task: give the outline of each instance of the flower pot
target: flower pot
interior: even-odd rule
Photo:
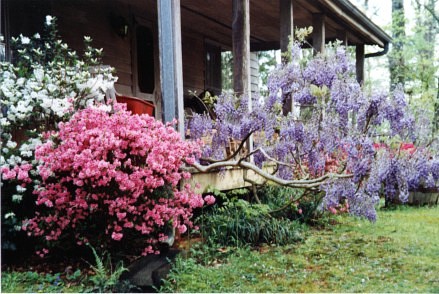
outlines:
[[[153,103],[141,99],[136,97],[124,96],[118,95],[117,94],[116,99],[118,103],[126,103],[127,105],[127,110],[131,111],[133,115],[134,114],[147,114],[153,117],[155,108]]]

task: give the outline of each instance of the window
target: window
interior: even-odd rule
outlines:
[[[138,88],[140,92],[145,93],[152,94],[154,90],[155,85],[155,81],[154,56],[154,50],[153,33],[151,29],[145,26],[139,25],[136,28],[137,64],[137,78]]]
[[[214,92],[210,94],[220,95],[222,89],[221,56],[221,47],[216,45],[211,44],[207,42],[205,44],[205,89]]]

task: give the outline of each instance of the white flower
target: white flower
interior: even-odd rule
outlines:
[[[53,93],[57,88],[58,87],[53,84],[48,84],[47,87],[47,91],[48,89],[49,93]]]
[[[22,198],[23,198],[23,196],[18,194],[14,194],[12,197],[12,201],[15,202],[21,202]]]
[[[71,57],[75,57],[76,55],[76,51],[71,51],[73,52],[68,52],[68,55]]]
[[[64,99],[53,99],[53,102],[51,108],[54,113],[59,117],[61,117],[65,115],[68,111],[71,105],[69,102]]]
[[[47,15],[46,18],[46,25],[49,26],[52,24],[53,17],[49,15]]]
[[[20,193],[24,193],[26,190],[27,189],[19,185],[17,185],[16,188],[17,192]]]
[[[27,37],[20,34],[20,39],[22,44],[25,45],[30,43],[30,39]]]
[[[40,39],[40,34],[39,33],[35,33],[34,36],[35,39]]]
[[[44,75],[44,70],[41,68],[37,68],[35,69],[34,70],[34,75],[37,81],[41,83],[43,81]]]
[[[44,55],[43,54],[40,48],[36,48],[38,49],[32,49],[32,51],[36,54],[40,56]]]
[[[14,96],[14,93],[11,91],[10,90],[6,85],[2,85],[0,88],[0,90],[6,98],[10,98]]]
[[[8,118],[1,118],[0,121],[0,126],[5,127],[10,125],[10,122],[6,119]]]
[[[45,109],[50,109],[50,108],[52,105],[52,98],[51,98],[47,96],[42,99],[41,107]]]
[[[16,120],[16,116],[10,112],[9,112],[7,116],[8,120],[15,122]]]
[[[23,86],[25,84],[26,80],[25,78],[19,78],[18,80],[17,78],[16,84],[19,86]]]
[[[9,140],[6,145],[9,149],[14,149],[17,145],[17,143],[13,141],[11,141]]]
[[[30,113],[33,109],[33,107],[29,105],[29,100],[23,100],[19,101],[16,107],[16,111],[21,113],[24,114],[30,114]]]
[[[31,157],[33,156],[33,152],[35,149],[35,145],[36,147],[34,140],[36,139],[32,139],[30,142],[30,144],[27,144],[23,143],[20,147],[20,152],[21,156],[26,157]],[[41,145],[41,142],[38,138],[38,140],[40,143]]]
[[[8,160],[7,158],[7,163],[14,166],[22,162],[22,161],[21,157],[15,156],[16,155],[11,155],[11,156]]]
[[[10,218],[15,217],[15,214],[12,212],[8,212],[10,213],[6,213],[4,217],[6,219]]]

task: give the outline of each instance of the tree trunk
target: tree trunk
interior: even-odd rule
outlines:
[[[390,80],[390,88],[393,89],[398,84],[404,85],[405,81],[405,64],[403,52],[404,47],[405,29],[404,6],[404,0],[392,0],[392,33],[393,43],[392,50],[388,56],[389,60]]]

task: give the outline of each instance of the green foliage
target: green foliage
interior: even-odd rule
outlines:
[[[268,95],[268,89],[267,87],[269,74],[275,69],[277,65],[276,56],[276,51],[272,50],[270,51],[262,51],[258,52],[259,70],[259,83],[260,89],[259,89],[262,96],[264,96]]]
[[[1,293],[16,292],[52,292],[56,293],[65,292],[81,292],[85,291],[84,277],[83,279],[80,269],[79,269],[70,275],[63,276],[59,273],[53,274],[41,274],[29,271],[25,272],[16,272],[2,271],[1,288]]]
[[[231,51],[226,51],[221,53],[221,58],[222,86],[222,90],[224,91],[228,91],[232,90],[233,92],[233,55]]]
[[[436,276],[439,271],[439,256],[438,251],[439,235],[437,229],[439,222],[439,207],[429,208],[404,207],[391,211],[379,211],[378,221],[374,223],[347,215],[337,216],[331,220],[340,223],[323,230],[313,230],[309,232],[306,242],[283,246],[267,246],[252,250],[248,248],[238,248],[225,257],[212,256],[205,250],[206,258],[211,258],[211,262],[201,263],[191,255],[178,257],[174,267],[160,292],[317,292],[424,292],[437,293],[439,289],[439,281]]]
[[[431,140],[435,135],[438,130],[435,124],[436,119],[433,113],[438,112],[439,107],[438,84],[438,64],[436,43],[437,31],[439,27],[439,23],[434,13],[435,1],[427,1],[423,4],[419,1],[411,4],[415,15],[413,20],[416,24],[411,31],[407,30],[406,25],[410,21],[404,17],[404,11],[396,10],[392,16],[392,25],[391,27],[393,40],[392,44],[393,48],[388,54],[389,60],[389,68],[391,76],[391,86],[399,82],[405,84],[405,90],[410,98],[410,106],[414,113],[417,121],[417,125],[425,125],[424,129],[419,130],[421,139],[427,140]]]
[[[53,293],[72,292],[76,293],[83,292],[97,292],[101,293],[114,292],[128,292],[139,291],[138,288],[127,281],[119,281],[121,274],[126,270],[120,262],[113,270],[110,256],[104,253],[100,256],[92,246],[90,246],[95,260],[95,265],[91,265],[91,269],[94,271],[94,275],[89,276],[85,273],[78,269],[72,273],[61,273],[51,274],[47,273],[27,272],[2,271],[1,292],[36,292]]]
[[[300,223],[291,221],[284,218],[274,218],[269,214],[270,208],[267,204],[252,204],[242,199],[236,199],[224,203],[221,207],[216,206],[210,213],[203,214],[198,220],[201,225],[201,231],[204,238],[211,244],[229,245],[239,247],[247,244],[256,245],[263,243],[286,244],[299,241],[303,239],[303,227]]]
[[[284,187],[273,185],[265,185],[258,190],[258,196],[262,202],[267,204],[270,208],[270,214],[276,217],[281,217],[306,223],[314,223],[322,218],[322,212],[317,209],[321,203],[321,200],[323,196],[322,193],[307,193],[303,190]]]
[[[93,253],[95,260],[96,265],[91,265],[92,270],[94,271],[95,275],[91,276],[89,279],[93,285],[91,289],[88,290],[91,292],[98,292],[102,293],[107,292],[112,292],[117,289],[119,283],[119,279],[123,272],[128,270],[121,263],[117,264],[114,270],[113,269],[110,256],[109,254],[103,253],[103,257],[99,256],[94,248],[90,244],[89,246]]]

